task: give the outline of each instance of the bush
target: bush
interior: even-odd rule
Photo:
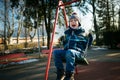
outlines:
[[[27,46],[25,43],[18,44],[14,44],[10,45],[12,44],[8,45],[6,46],[8,46],[8,50],[23,49],[24,48],[33,48],[38,46],[38,43],[36,42],[37,43],[33,42],[35,43],[30,42],[28,44],[27,42]],[[0,51],[3,51],[4,49],[4,45],[2,43],[0,46]]]
[[[117,45],[120,44],[120,35],[119,37],[120,33],[120,29],[119,31],[108,31],[103,33],[104,38],[104,42],[106,46],[107,45],[111,48],[117,48]]]

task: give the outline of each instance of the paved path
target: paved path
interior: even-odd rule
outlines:
[[[75,75],[75,80],[120,80],[120,50],[113,50],[101,49],[97,49],[95,48],[91,50],[88,50],[88,54],[87,58],[88,58],[90,64],[87,66],[83,66],[79,65],[78,67],[79,69],[79,73]],[[40,60],[35,62],[23,64],[17,64],[6,66],[5,68],[1,69],[0,70],[0,80],[44,80],[45,70],[46,68],[47,58],[43,58],[45,59],[40,59]],[[52,59],[50,68],[49,72],[49,76],[48,80],[55,80],[56,75],[55,72],[56,71],[54,65],[53,61]]]

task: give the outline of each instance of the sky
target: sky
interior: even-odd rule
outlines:
[[[74,8],[74,11],[77,12],[77,15],[78,13],[81,20],[81,25],[85,30],[86,33],[89,33],[89,30],[94,30],[93,27],[93,22],[92,13],[90,13],[90,12],[85,15],[84,15],[80,12],[81,11],[76,8]]]
[[[88,15],[82,16],[81,24],[84,29],[85,29],[86,33],[89,33],[89,30],[94,30],[93,27],[93,21],[92,14],[90,13],[86,14]]]

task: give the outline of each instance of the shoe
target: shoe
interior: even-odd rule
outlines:
[[[57,76],[56,80],[64,80],[65,74],[64,70],[57,70]]]
[[[74,73],[72,72],[66,72],[66,74],[64,80],[74,80]]]

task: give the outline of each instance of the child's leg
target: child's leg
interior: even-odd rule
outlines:
[[[53,52],[53,56],[55,64],[57,71],[57,79],[55,80],[62,80],[63,77],[64,79],[65,71],[64,73],[64,68],[63,64],[62,59],[65,58],[66,51],[64,50],[54,50]]]
[[[53,56],[56,68],[59,69],[64,69],[64,68],[63,64],[62,59],[65,58],[66,52],[65,50],[54,50],[53,52]]]
[[[81,53],[78,51],[71,49],[70,49],[66,51],[66,71],[71,72],[69,71],[74,72],[75,66],[75,58],[78,58],[79,57]]]
[[[65,80],[74,80],[74,76],[75,64],[75,58],[78,57],[79,57],[80,53],[81,52],[71,49],[70,49],[66,51],[66,75]]]

